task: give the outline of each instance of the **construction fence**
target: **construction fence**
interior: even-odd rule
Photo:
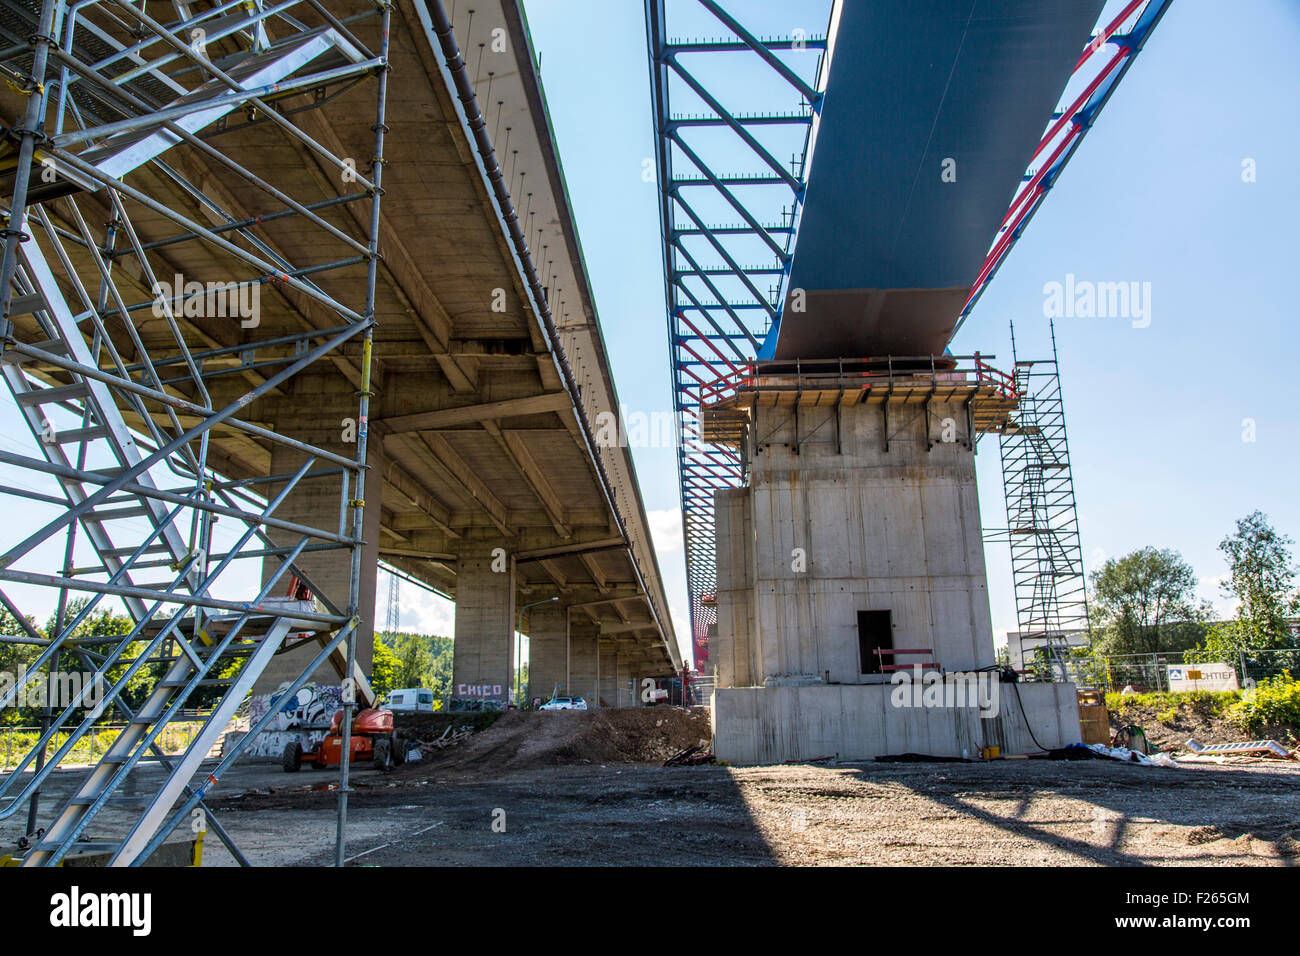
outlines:
[[[1173,666],[1190,666],[1198,662],[1186,659],[1186,652],[1163,652],[1161,653],[1107,656],[1095,655],[1074,656],[1065,662],[1066,677],[1081,686],[1092,687],[1109,692],[1120,692],[1127,688],[1140,693],[1169,691],[1168,667]],[[1300,676],[1300,648],[1279,649],[1244,649],[1235,660],[1224,662],[1233,665],[1242,688],[1248,688],[1264,680],[1286,673]],[[1060,667],[1049,661],[1039,661],[1031,668],[1043,679],[1061,680]]]
[[[77,738],[59,761],[59,766],[65,767],[92,765],[110,748],[126,725],[115,723],[96,725],[92,730]],[[0,773],[12,769],[35,747],[43,732],[39,726],[0,726]],[[173,722],[158,735],[157,744],[167,754],[179,754],[186,750],[203,724],[197,720],[193,722]],[[47,748],[51,758],[66,743],[69,734],[57,731],[48,741]]]

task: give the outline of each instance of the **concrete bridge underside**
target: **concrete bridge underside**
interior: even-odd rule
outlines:
[[[486,0],[456,14],[456,37],[467,58],[486,56],[477,90],[499,153],[509,127],[509,155],[502,158],[558,331],[556,342],[543,325],[465,125],[423,0],[395,0],[392,25],[380,250],[360,607],[363,618],[374,608],[376,567],[381,559],[456,599],[454,696],[502,696],[511,683],[512,634],[523,607],[556,598],[525,613],[524,631],[532,636],[532,695],[548,696],[555,685],[608,705],[632,705],[631,680],[682,668],[629,450],[597,447],[591,422],[619,409],[522,13],[516,0]],[[186,340],[196,348],[249,347],[209,362],[229,364],[229,375],[207,378],[215,408],[236,399],[268,376],[252,364],[292,353],[292,345],[258,344],[338,323],[307,296],[273,283],[263,286],[256,329],[225,318],[179,317]],[[243,419],[351,456],[363,355],[357,341],[246,407]],[[357,188],[301,142],[286,135],[268,149],[265,124],[239,129],[235,118],[211,143],[302,203],[325,203]],[[337,90],[293,121],[322,145],[366,171],[373,142],[373,95],[362,88]],[[167,152],[167,162],[234,217],[252,219],[268,212],[265,197],[184,143]],[[218,426],[210,458],[232,479],[256,478],[294,470],[294,451]],[[262,221],[256,235],[286,260],[301,265],[343,258],[345,251],[323,247],[320,231],[290,217]],[[278,516],[319,525],[339,509],[340,482],[321,479],[288,499]],[[154,270],[204,281],[230,278],[205,273],[211,255],[201,242],[181,242],[153,251]],[[149,165],[127,176],[128,183],[205,223],[214,217]],[[347,588],[347,553],[324,551],[300,559],[319,586]],[[305,649],[278,657],[258,682],[264,691],[302,671],[312,654]],[[363,228],[364,205],[321,206],[316,213],[346,234]],[[137,314],[135,327],[146,348],[165,351],[169,328],[146,311]],[[343,297],[348,284],[365,282],[365,262],[321,274],[320,287]],[[133,209],[135,226],[145,244],[175,234],[173,224]],[[133,261],[123,258],[117,283],[151,299]],[[358,659],[368,672],[374,622],[366,619],[360,629]],[[361,0],[327,4],[342,21],[370,8]],[[0,102],[7,123],[21,115],[22,99],[6,94]],[[358,21],[357,36],[378,48],[375,20]],[[40,331],[17,318],[17,335],[34,341]],[[129,357],[135,350],[124,330],[118,348]],[[193,400],[192,386],[179,382],[170,389]],[[581,394],[566,387],[565,361]],[[56,384],[57,369],[34,370]],[[78,200],[94,209],[94,194]]]

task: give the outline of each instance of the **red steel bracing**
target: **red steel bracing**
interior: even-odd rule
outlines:
[[[1074,69],[1075,72],[1091,57],[1093,53],[1100,49],[1138,7],[1143,5],[1148,0],[1132,0],[1090,43],[1086,45]]]
[[[1130,53],[1128,48],[1120,47],[1112,58],[1066,110],[1043,138],[1030,160],[1031,166],[1048,143],[1052,141],[1067,122],[1072,122],[1077,113],[1106,78]],[[1065,147],[1078,133],[1080,126],[1076,124],[1029,181],[1021,187],[1003,219],[1000,229],[1005,228],[1007,223],[1024,200],[1041,182]]]
[[[715,383],[721,379],[710,382],[691,371],[687,365],[679,363],[679,369],[694,379],[699,385],[701,390],[708,389],[717,401],[723,397],[715,391]],[[684,340],[679,339],[678,347],[684,350],[708,369],[713,365],[699,356],[695,351],[685,344]]]
[[[697,338],[705,343],[718,357],[722,362],[730,367],[733,371],[737,371],[735,364],[723,354],[711,340],[705,336],[688,320],[683,312],[680,311],[676,313],[677,320],[685,325]]]

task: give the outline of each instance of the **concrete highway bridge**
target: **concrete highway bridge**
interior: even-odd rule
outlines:
[[[5,638],[40,651],[32,671],[78,660],[91,669],[163,663],[169,669],[151,699],[133,711],[115,684],[106,699],[130,728],[26,855],[29,864],[60,861],[168,721],[202,691],[220,698],[206,726],[131,832],[108,846],[118,864],[142,860],[201,795],[187,779],[247,692],[285,691],[272,711],[284,710],[308,680],[341,683],[347,708],[368,703],[376,571],[381,560],[456,600],[453,707],[502,707],[515,689],[515,627],[530,636],[530,696],[583,695],[591,706],[636,706],[640,678],[672,676],[683,669],[629,449],[607,439],[619,406],[523,13],[518,0],[447,4],[432,0],[291,0],[287,2],[5,0],[0,9],[4,145],[3,373],[33,436],[29,451],[3,455],[31,479],[2,487],[7,509],[30,509],[38,526],[0,555],[0,594],[12,621]],[[128,638],[81,641],[76,627],[107,598],[123,601],[135,626]],[[58,621],[47,634],[22,618],[14,586],[53,592]],[[52,711],[49,732],[23,765],[37,768],[61,731],[79,740],[91,723],[72,706]],[[35,806],[40,774],[21,788],[16,774],[0,786],[0,815]]]

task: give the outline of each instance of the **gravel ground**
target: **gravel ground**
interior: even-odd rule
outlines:
[[[1295,865],[1300,863],[1300,762],[1201,764],[1164,768],[1105,761],[1006,760],[987,763],[885,763],[734,768],[710,765],[662,768],[657,754],[696,742],[707,717],[701,711],[511,715],[429,760],[388,774],[358,767],[350,808],[347,852],[354,865],[1147,865]],[[333,861],[337,773],[324,770],[286,774],[273,764],[240,764],[213,790],[208,803],[253,863],[274,866],[323,865]],[[55,808],[75,785],[77,774],[61,770],[49,781],[46,807]],[[157,787],[158,768],[137,769],[122,796],[139,798]],[[95,821],[94,831],[105,836],[127,820],[126,807],[113,806]],[[234,859],[209,833],[204,865],[231,865]],[[0,843],[10,842],[22,831],[21,813],[0,821]],[[655,755],[657,762],[626,762],[628,753]]]
[[[352,799],[350,855],[366,865],[690,865],[1296,865],[1300,857],[1300,766],[1266,764],[1156,768],[1108,762],[1003,761],[989,764],[874,764],[858,766],[815,766],[663,768],[632,763],[508,771],[491,779],[452,772],[427,778],[378,778]],[[259,863],[307,864],[328,862],[328,851],[305,852],[287,835],[330,826],[334,795],[300,791],[253,794],[218,804],[231,809],[221,819],[238,835],[244,822],[281,832],[281,843],[248,851]]]

